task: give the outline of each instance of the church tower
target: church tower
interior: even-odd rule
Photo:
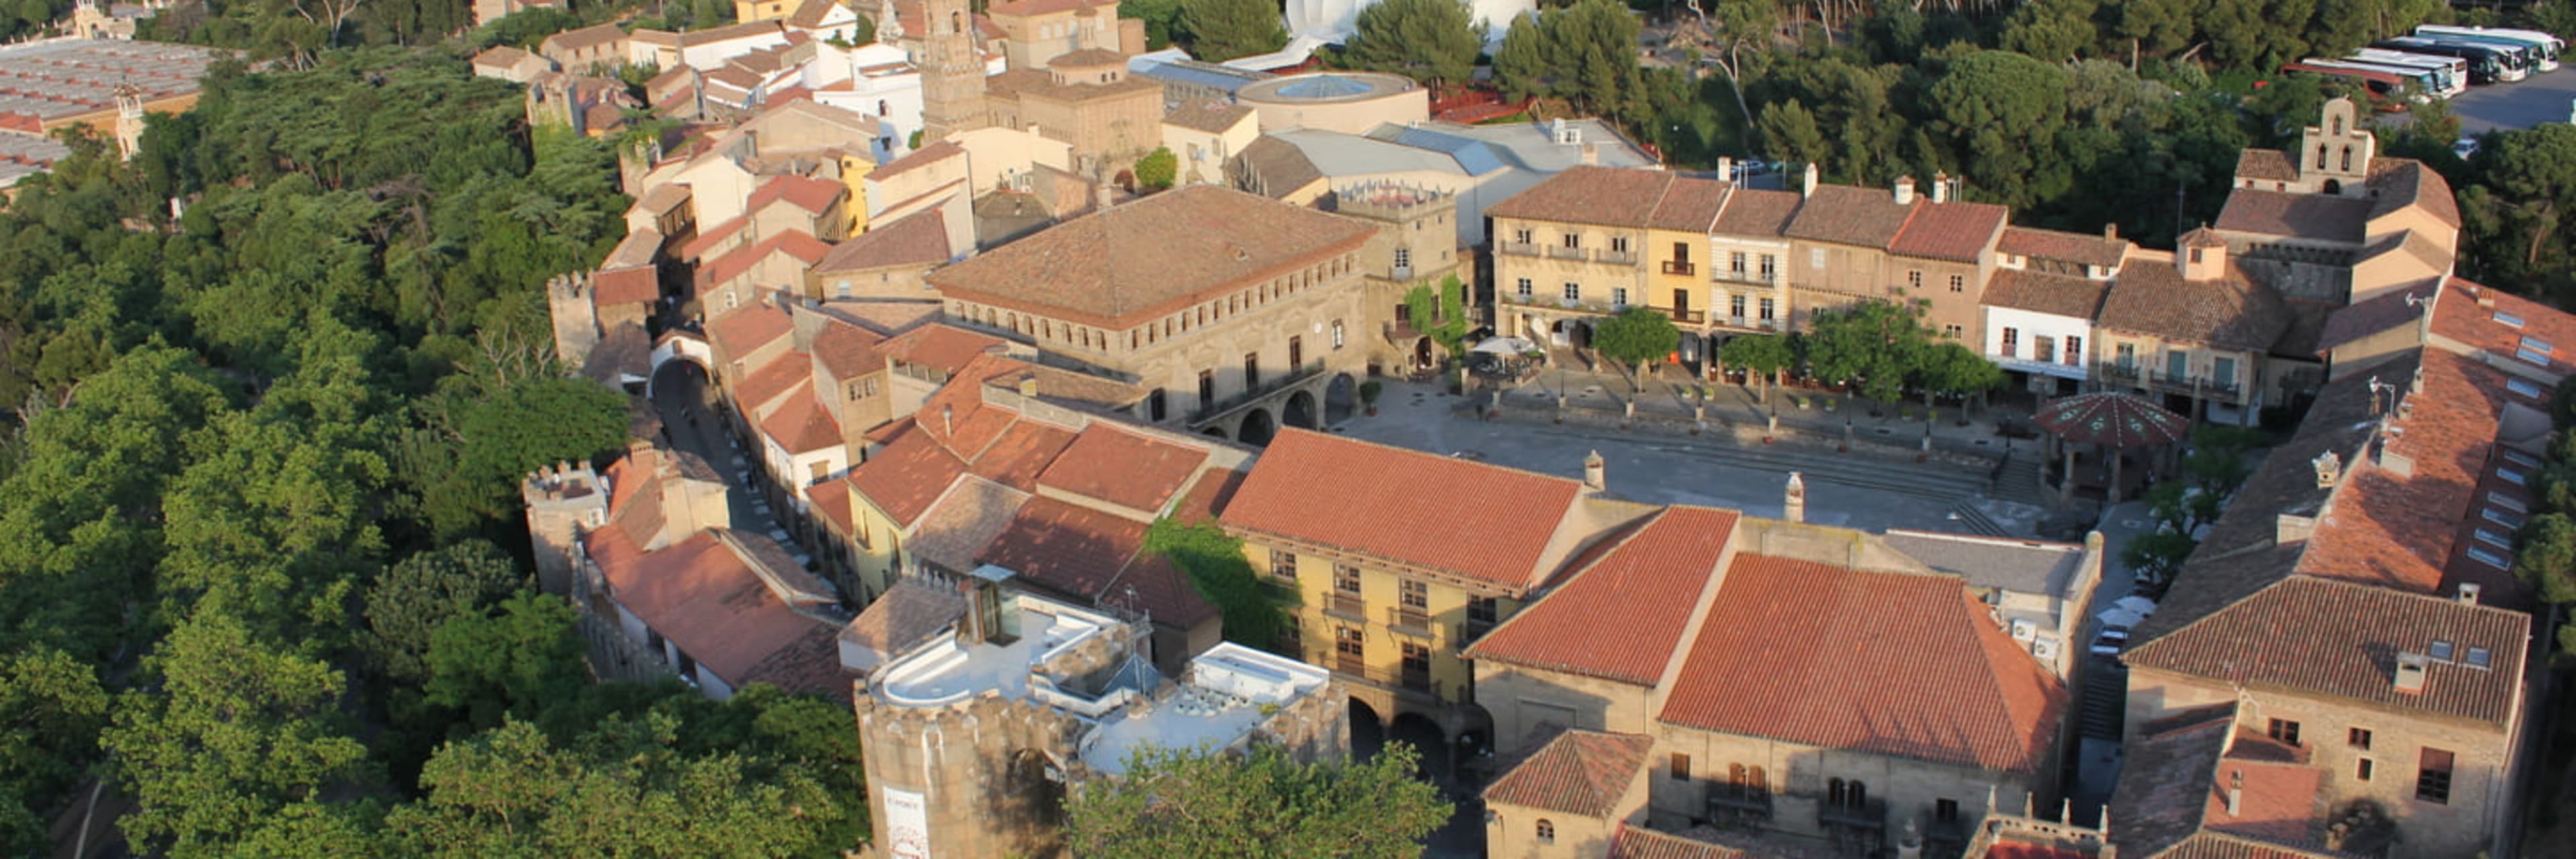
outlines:
[[[921,70],[924,96],[923,141],[924,146],[954,133],[982,128],[989,124],[989,113],[985,104],[985,66],[967,0],[924,0],[922,47],[914,62]]]
[[[140,138],[145,126],[145,111],[142,90],[130,83],[120,83],[112,90],[118,111],[115,127],[115,136],[122,158],[129,160],[138,152]]]

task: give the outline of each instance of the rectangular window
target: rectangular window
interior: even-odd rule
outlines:
[[[1690,245],[1686,242],[1674,242],[1672,246],[1673,250],[1673,261],[1679,264],[1687,264],[1690,260]]]
[[[1954,293],[1964,293],[1965,281],[1964,275],[1958,274],[1953,274],[1948,277],[1949,290]]]
[[[1943,336],[1954,340],[1962,337],[1964,333],[1964,328],[1960,325],[1954,324],[1944,325]]]
[[[2478,540],[2501,548],[2510,549],[2512,544],[2510,536],[2490,529],[2479,528],[2474,532]]]
[[[1399,603],[1401,607],[1419,612],[1427,610],[1427,584],[1421,581],[1405,580],[1400,582],[1399,595]]]
[[[1579,284],[1569,282],[1563,285],[1563,296],[1565,300],[1572,301],[1579,301],[1581,292]]]
[[[2135,345],[2123,343],[2115,346],[2115,361],[2117,365],[2124,368],[2135,366]]]
[[[1271,550],[1270,555],[1270,577],[1287,582],[1294,582],[1296,577],[1297,556],[1293,553],[1281,550]]]
[[[1287,341],[1288,361],[1288,366],[1292,371],[1303,366],[1302,335],[1291,335]]]
[[[2468,647],[2464,664],[2468,667],[2481,670],[2491,669],[2492,657],[2491,651],[2487,648],[2480,647]]]
[[[2064,363],[2071,366],[2081,366],[2083,362],[2083,337],[2070,335],[2064,338]]]
[[[2006,327],[2002,329],[1999,352],[2003,358],[2017,358],[2019,334],[2018,328]]]
[[[1525,245],[1534,243],[1534,232],[1529,229],[1516,229],[1514,232],[1514,241]]]
[[[1407,641],[1401,644],[1400,657],[1402,671],[1410,677],[1422,677],[1429,673],[1432,654],[1428,646],[1417,642]]]
[[[2267,734],[2270,738],[2292,746],[2298,746],[2300,742],[2300,723],[2293,721],[2274,718],[2269,721]]]
[[[1763,254],[1760,258],[1760,278],[1765,282],[1771,282],[1776,280],[1777,263],[1775,255]]]
[[[2517,498],[2491,491],[2487,493],[2487,502],[2518,514],[2527,512],[2527,506]]]
[[[1518,295],[1524,298],[1531,297],[1534,293],[1534,286],[1531,278],[1519,278],[1516,282],[1516,291]]]
[[[1675,781],[1688,781],[1691,777],[1691,760],[1689,755],[1681,753],[1673,753],[1669,756],[1668,769],[1668,779]]]
[[[2056,359],[2055,344],[2055,338],[2050,336],[2033,336],[2032,341],[2031,359],[2041,363],[2054,363]]]
[[[2187,378],[2188,374],[2189,354],[2185,352],[2175,351],[2166,352],[2166,366],[2165,373],[2168,378],[2177,380]]]
[[[1730,252],[1729,263],[1729,271],[1736,277],[1740,279],[1747,273],[1747,253],[1740,251]]]
[[[2421,750],[2419,761],[2419,774],[2415,792],[2416,799],[2439,804],[2447,804],[2450,798],[2454,759],[2453,753],[2428,747]]]
[[[2366,751],[2370,749],[2373,735],[2371,730],[2359,727],[2350,727],[2348,731],[2348,744],[2353,748]]]
[[[2237,378],[2237,368],[2235,359],[2227,357],[2218,357],[2213,360],[2212,382],[2220,386],[2232,386],[2236,384]]]
[[[2509,378],[2506,385],[2510,391],[2525,397],[2538,398],[2544,396],[2544,390],[2539,385],[2520,378]]]
[[[2515,328],[2520,328],[2525,324],[2522,318],[2514,314],[2498,310],[2493,313],[2494,320],[2507,326]]]
[[[1569,232],[1562,235],[1561,239],[1561,243],[1564,248],[1573,249],[1580,249],[1580,239],[1579,234]]]
[[[2522,518],[2492,507],[2482,509],[2481,516],[2486,520],[2511,528],[2521,528],[2524,522]]]
[[[1935,819],[1939,822],[1955,822],[1959,820],[1959,806],[1956,800],[1943,798],[1936,800]]]
[[[2507,556],[2484,548],[2472,547],[2467,552],[2468,556],[2488,565],[2501,569],[2510,568],[2510,561]]]
[[[1337,630],[1336,639],[1336,654],[1356,660],[1364,657],[1364,647],[1362,631],[1351,627],[1342,627]]]
[[[1259,384],[1261,376],[1258,353],[1246,353],[1243,358],[1243,368],[1244,384],[1247,389],[1255,387]]]
[[[1919,270],[1910,270],[1907,274],[1907,281],[1909,289],[1918,291],[1922,288],[1923,282],[1923,271]]]
[[[2355,779],[2366,783],[2371,780],[2374,773],[2374,762],[2367,758],[2361,758],[2356,761]]]
[[[2433,661],[2445,664],[2452,663],[2457,648],[2453,642],[2446,640],[2435,640],[2430,642],[2427,653],[2428,658]]]
[[[1337,593],[1356,596],[1361,592],[1361,574],[1359,568],[1345,564],[1336,564],[1334,571],[1334,588]]]
[[[1729,296],[1730,317],[1740,320],[1746,315],[1746,296],[1739,294]]]
[[[1820,270],[1824,269],[1826,265],[1826,250],[1822,248],[1812,248],[1810,254],[1811,269]]]
[[[1203,370],[1199,372],[1198,385],[1198,397],[1200,406],[1205,407],[1215,402],[1215,392],[1213,370]]]
[[[1626,288],[1622,287],[1614,287],[1612,295],[1612,305],[1622,307],[1628,305],[1628,292]]]
[[[1332,349],[1337,350],[1344,348],[1345,344],[1344,322],[1336,318],[1331,324],[1331,333]]]
[[[1498,601],[1491,597],[1469,597],[1466,609],[1466,616],[1470,623],[1490,625],[1496,623],[1498,618]]]
[[[1763,322],[1769,322],[1775,320],[1775,299],[1766,297],[1759,300],[1758,309],[1758,319]]]
[[[2498,467],[2495,472],[2498,477],[2509,483],[2520,485],[2525,485],[2528,477],[2525,473],[2509,467]]]
[[[1393,250],[1393,265],[1400,269],[1410,269],[1410,248],[1398,247]]]
[[[1629,243],[1627,237],[1617,237],[1615,236],[1610,239],[1610,249],[1612,253],[1629,253]]]

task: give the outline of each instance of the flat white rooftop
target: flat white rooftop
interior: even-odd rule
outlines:
[[[1003,643],[962,644],[953,636],[899,659],[890,666],[878,686],[890,702],[914,706],[941,706],[991,689],[1013,698],[1030,697],[1032,672],[1050,658],[1096,636],[1111,634],[1124,627],[1114,617],[1027,595],[1006,597],[1004,610],[1016,618],[1016,638]]]
[[[1239,741],[1271,716],[1276,709],[1324,687],[1330,675],[1319,667],[1225,642],[1192,660],[1185,682],[1159,700],[1139,700],[1104,718],[1096,729],[1083,740],[1079,756],[1096,771],[1111,775],[1122,775],[1132,750],[1149,744],[1168,748],[1222,748]]]

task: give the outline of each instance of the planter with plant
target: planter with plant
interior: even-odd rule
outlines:
[[[1376,403],[1383,391],[1383,384],[1378,381],[1372,380],[1362,383],[1358,388],[1358,393],[1366,414],[1373,417],[1378,414]]]

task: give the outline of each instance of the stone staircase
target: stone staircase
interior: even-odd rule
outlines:
[[[1965,501],[1952,505],[1950,519],[1958,524],[1960,530],[1973,535],[2002,538],[2009,538],[2014,536],[1972,504]]]
[[[1944,502],[1954,502],[1985,490],[1984,476],[1968,469],[1912,464],[1892,468],[1886,461],[1845,455],[1777,447],[1743,447],[1680,443],[1649,444],[1654,451],[1770,471],[1799,471],[1807,482],[1820,481]]]
[[[1988,494],[1997,499],[2046,507],[2054,503],[2054,495],[2043,482],[2042,464],[2036,455],[2016,451],[2003,466]]]
[[[2126,671],[2114,662],[2087,655],[2083,658],[2093,660],[2088,669],[2080,702],[2079,727],[2082,737],[2116,741],[2121,739],[2124,726]],[[2082,642],[2076,646],[2089,646],[2090,642]]]

